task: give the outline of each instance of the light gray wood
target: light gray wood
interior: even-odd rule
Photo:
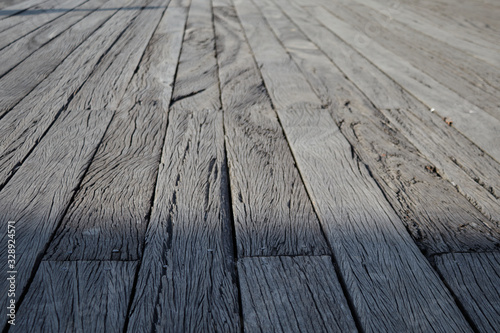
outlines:
[[[328,110],[318,107],[321,103],[312,90],[304,85],[298,89],[286,91],[286,95],[303,97],[307,100],[316,100],[315,104],[292,104],[285,102],[284,96],[274,97],[282,91],[273,85],[277,82],[286,82],[293,75],[300,82],[306,82],[293,62],[285,69],[275,65],[276,59],[283,59],[288,56],[267,26],[257,9],[247,1],[235,0],[237,11],[264,78],[274,104],[308,191],[339,265],[339,269],[355,308],[362,328],[366,331],[470,331],[469,327],[446,288],[406,231],[401,221],[392,209],[366,168],[352,152],[351,147],[339,131]]]
[[[242,306],[245,331],[252,332],[357,332],[353,319],[339,283],[335,278],[336,274],[330,257],[282,257],[244,258],[238,262],[238,268],[242,298]]]
[[[499,202],[500,194],[500,167],[498,163],[453,128],[449,126],[439,117],[433,117],[429,109],[409,94],[366,59],[331,32],[321,25],[305,11],[298,7],[290,4],[281,7],[293,20],[298,26],[341,70],[374,104],[391,122],[390,125],[403,133],[416,148],[437,168],[437,172],[444,178],[448,180],[479,210],[498,225],[500,218],[500,207]]]
[[[331,113],[341,131],[370,170],[379,185],[417,244],[427,255],[452,251],[492,250],[500,246],[500,229],[479,212],[448,182],[434,172],[434,167],[397,131],[392,130],[385,118],[371,103],[305,35],[269,0],[255,0],[261,8],[264,16],[276,35],[301,69],[305,76],[324,104],[331,104]],[[288,6],[289,2],[279,1],[282,7]]]
[[[70,0],[61,3],[61,0],[50,0],[43,5],[49,5],[37,11],[31,15],[25,12],[19,15],[22,20],[22,22],[11,28],[5,30],[0,33],[0,49],[2,49],[13,42],[35,30],[39,29],[43,25],[56,19],[87,1],[88,0]],[[1,26],[2,21],[0,21],[0,30]]]
[[[105,1],[106,0],[91,0],[78,7],[77,10],[71,11],[60,17],[60,19],[49,23],[39,29],[32,32],[0,51],[0,77],[17,65],[47,43],[58,37],[61,34],[78,22],[89,15],[94,11],[100,8]]]
[[[479,332],[496,332],[500,327],[500,253],[497,252],[493,253],[455,253],[439,256],[435,258],[436,265],[440,273],[450,288],[472,320]]]
[[[169,122],[158,177],[151,219],[146,234],[146,243],[137,282],[136,290],[130,313],[129,332],[149,332],[153,330],[167,332],[235,332],[239,330],[239,314],[234,262],[227,169],[225,162],[223,124],[217,77],[216,61],[213,56],[214,44],[211,3],[203,0],[194,0],[190,8],[173,95],[179,98],[169,110]]]
[[[350,45],[387,74],[405,89],[422,101],[430,108],[436,108],[436,115],[453,118],[453,126],[455,127],[498,161],[500,161],[500,148],[494,142],[500,142],[500,120],[493,117],[478,107],[472,104],[413,66],[406,60],[389,51],[364,34],[365,43],[360,43],[355,40],[359,37],[359,33],[347,23],[339,19],[329,12],[325,11],[323,7],[309,7],[310,11],[318,20]]]
[[[0,20],[16,14],[20,12],[25,10],[30,7],[42,3],[48,0],[3,0],[1,3]]]
[[[118,12],[66,59],[49,76],[7,114],[0,121],[0,135],[2,139],[0,146],[0,186],[3,186],[34,147],[50,126],[59,113],[66,108],[72,96],[85,82],[91,74],[100,58],[120,35],[134,17],[139,13],[135,10],[124,10]],[[15,81],[7,81],[13,86]],[[15,72],[11,71],[4,79]],[[109,11],[102,11],[98,13],[109,13]],[[20,76],[25,79],[30,75]]]
[[[180,50],[186,17],[186,9],[181,7],[167,10],[151,40],[138,67],[138,72],[134,75],[112,122],[72,204],[69,209],[55,238],[47,252],[47,259],[54,260],[136,260],[141,257],[146,227],[150,211],[160,157],[167,124],[167,114],[176,66]],[[127,72],[133,73],[143,49],[161,14],[143,12],[137,19],[135,29],[137,33],[118,48],[112,50],[108,55],[118,54],[128,60],[126,64],[116,61],[113,56],[109,58],[110,66],[103,64],[107,70],[104,76],[98,70],[94,79],[89,79],[90,88],[94,89],[98,83],[103,85],[100,89],[107,105],[117,103],[110,98],[113,94],[106,86],[121,89],[130,81]],[[83,88],[80,93],[87,91],[88,95],[81,98],[91,100],[92,105],[99,102],[100,95]],[[134,60],[131,53],[136,53]],[[123,79],[118,75],[124,73]]]
[[[50,0],[30,0],[13,5],[3,9],[0,12],[1,16],[0,17],[0,32],[4,31],[4,30],[16,25],[22,22],[22,16],[18,14],[28,9],[36,10],[42,8],[43,4]]]
[[[28,293],[17,313],[18,318],[15,326],[11,327],[9,331],[14,332],[122,332],[125,324],[128,304],[137,265],[137,262],[95,261],[76,261],[68,262],[58,261],[42,261],[32,283]]]
[[[223,8],[214,8],[217,51],[222,98],[228,158],[238,252],[239,257],[265,255],[328,254],[328,249],[318,221],[306,192],[280,125],[251,55],[249,47],[245,41],[243,32],[232,6]]]
[[[16,235],[15,241],[16,251],[16,300],[18,300],[34,270],[39,265],[39,261],[65,212],[94,154],[111,119],[112,112],[100,110],[75,110],[71,112],[63,112],[55,124],[11,180],[0,192],[0,224],[5,227],[8,221],[15,221]],[[1,283],[0,305],[5,308],[8,302],[7,295],[8,284]],[[7,261],[3,261],[0,265],[1,269],[0,277],[5,281],[7,272]],[[2,233],[0,240],[7,245],[7,233]]]

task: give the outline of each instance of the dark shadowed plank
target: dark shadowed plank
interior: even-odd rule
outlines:
[[[366,168],[353,153],[352,148],[338,129],[328,110],[319,107],[322,103],[308,86],[295,65],[290,62],[286,69],[274,65],[277,59],[289,57],[274,36],[256,8],[248,2],[236,0],[237,11],[266,83],[282,124],[307,188],[339,265],[339,269],[355,308],[362,328],[367,331],[409,331],[414,330],[468,332],[470,328],[447,290],[406,231],[401,221],[392,209]],[[286,91],[287,95],[296,96],[315,104],[292,104],[283,96],[274,97],[282,91],[275,82],[283,82],[290,88],[292,84],[286,84],[288,77],[299,79],[293,83],[298,89]],[[270,46],[273,53],[266,52]]]
[[[433,172],[434,168],[401,134],[391,129],[383,115],[372,106],[370,102],[307,37],[268,0],[259,0],[262,12],[273,30],[301,69],[310,84],[324,103],[331,103],[331,112],[342,132],[361,158],[369,167],[390,202],[421,249],[428,254],[442,253],[452,251],[491,250],[500,247],[500,230],[484,216],[446,181]],[[284,8],[286,1],[281,1]]]
[[[435,258],[436,265],[440,273],[457,298],[473,321],[479,331],[484,333],[497,331],[500,327],[500,253],[496,252],[494,253],[459,253],[442,255]]]
[[[317,219],[295,164],[282,130],[256,67],[233,8],[214,8],[216,33],[217,54],[224,112],[224,118],[233,204],[233,208],[239,256],[317,254],[327,254],[328,250]]]
[[[353,319],[339,283],[335,278],[336,274],[330,257],[282,257],[244,258],[238,262],[238,268],[242,298],[242,306],[245,332],[357,332]]]
[[[124,97],[82,184],[81,188],[63,221],[63,226],[59,230],[49,249],[47,258],[51,260],[85,260],[98,259],[131,260],[140,258],[143,245],[143,241],[164,138],[167,125],[167,114],[175,71],[180,50],[186,15],[185,8],[174,8],[167,11],[151,40],[136,73],[132,79]],[[122,50],[115,50],[121,55],[142,47],[148,37],[137,34],[136,38],[130,40]],[[140,30],[154,27],[160,11],[156,16],[144,13],[144,18],[152,23],[136,21]],[[107,81],[117,81],[117,73],[125,67],[118,62],[113,62],[114,71],[107,73]],[[87,98],[92,98],[92,103],[96,102],[96,94],[89,94]],[[136,64],[127,64],[132,72]],[[91,88],[95,88],[95,81],[90,79]],[[128,78],[122,82],[121,87],[128,82]],[[101,78],[105,81],[103,76],[99,75],[95,79]],[[107,103],[115,103],[108,99]],[[110,91],[103,91],[109,95]]]
[[[32,273],[59,223],[94,154],[111,119],[112,112],[100,110],[76,110],[72,112],[64,112],[45,137],[11,180],[0,192],[0,224],[6,228],[7,221],[16,221],[16,262],[17,275],[16,284],[17,289],[16,298],[18,299]],[[7,301],[7,284],[2,283],[1,288],[0,304],[4,307]],[[6,268],[7,261],[1,264],[1,278],[5,281]],[[2,242],[7,242],[7,233],[3,233],[1,237]]]
[[[137,262],[93,261],[95,262],[81,261],[64,262],[42,261],[29,290],[18,312],[16,325],[11,327],[10,332],[122,332],[125,324],[128,301],[131,293]]]
[[[341,70],[374,104],[391,122],[390,125],[401,131],[418,150],[437,168],[437,172],[443,177],[448,180],[477,208],[485,215],[498,224],[500,220],[500,165],[452,127],[448,126],[441,118],[432,116],[427,108],[344,42],[320,24],[305,11],[292,5],[280,7],[288,14],[299,27]]]
[[[239,316],[232,241],[231,222],[229,214],[229,193],[224,148],[223,124],[217,77],[216,61],[211,50],[215,50],[211,3],[203,0],[194,0],[190,8],[174,90],[174,103],[169,113],[169,122],[160,166],[151,219],[146,234],[146,243],[131,310],[128,331],[133,332],[149,332],[153,330],[165,332],[236,332],[239,328]]]
[[[0,186],[4,184],[33,148],[51,125],[59,112],[65,107],[72,96],[85,82],[93,71],[100,58],[116,40],[139,11],[135,10],[120,11],[109,20],[74,52],[53,72],[0,121],[0,135],[2,139],[0,147]],[[23,78],[31,78],[27,73]],[[97,13],[109,13],[109,11],[102,11]],[[16,71],[11,71],[5,78]],[[10,85],[13,85],[13,81],[8,81]],[[81,24],[88,24],[87,20]]]

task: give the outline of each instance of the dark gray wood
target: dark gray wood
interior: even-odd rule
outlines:
[[[213,55],[214,43],[211,3],[203,0],[194,0],[190,8],[174,90],[174,103],[169,113],[169,122],[158,177],[151,219],[146,234],[146,242],[131,310],[128,331],[133,332],[149,332],[153,330],[168,332],[235,332],[239,330],[239,316],[234,264],[227,169],[225,164],[223,123],[217,77],[216,61]]]
[[[286,48],[324,104],[330,104],[331,113],[337,124],[364,163],[368,165],[379,185],[421,250],[430,255],[452,251],[493,250],[500,246],[500,229],[479,212],[447,181],[434,172],[435,167],[414,148],[403,135],[392,129],[385,118],[371,103],[305,35],[269,0],[258,0],[259,4],[272,29]],[[289,8],[288,2],[280,1],[282,8],[286,6],[292,15],[294,10]]]
[[[7,221],[15,221],[16,235],[15,243],[16,247],[16,299],[18,300],[47,246],[67,208],[74,192],[78,186],[97,148],[112,117],[112,112],[101,110],[75,110],[71,112],[63,112],[54,125],[12,179],[0,192],[0,225],[6,228]],[[5,308],[8,302],[7,295],[8,284],[2,282],[1,286],[0,305]],[[0,265],[1,269],[0,277],[5,282],[7,271],[7,261],[3,261]],[[2,233],[0,237],[1,241],[7,244],[7,233]]]
[[[321,102],[309,87],[295,64],[291,62],[285,69],[276,61],[288,56],[255,7],[244,0],[235,0],[237,11],[264,78],[274,104],[308,191],[339,265],[339,269],[358,316],[361,327],[367,331],[471,331],[448,291],[406,231],[401,221],[387,201],[366,168],[353,153],[350,145],[338,129],[328,110],[321,108]],[[286,100],[279,87],[273,86],[278,82],[285,82],[286,94],[314,102],[314,104],[292,104]],[[289,77],[295,77],[296,81],[288,82]]]
[[[122,332],[125,324],[128,303],[133,284],[137,262],[95,261],[80,261],[64,262],[42,261],[32,283],[28,293],[17,313],[16,325],[10,328],[9,332]]]
[[[494,253],[459,253],[442,255],[435,258],[436,265],[440,273],[476,326],[479,332],[496,332],[500,327],[500,253],[496,252]]]
[[[151,40],[138,67],[138,71],[133,77],[114,118],[72,204],[47,253],[48,260],[136,260],[141,257],[148,216],[150,211],[160,157],[167,124],[167,113],[186,17],[186,9],[174,8],[166,13]],[[80,100],[89,100],[91,104],[113,105],[126,85],[137,64],[145,46],[162,13],[151,13],[144,11],[135,22],[133,38],[126,38],[121,46],[109,52],[110,58],[102,63],[106,71],[104,75],[97,71],[96,76],[88,80],[89,89],[83,88],[80,93],[89,93]],[[115,60],[115,55],[123,56],[127,63]],[[101,93],[92,93],[95,88]]]
[[[239,256],[317,254],[328,254],[328,249],[318,221],[304,187],[291,153],[256,66],[233,8],[214,8],[216,33],[217,55],[224,113],[224,119],[231,185],[238,252]]]
[[[0,136],[2,140],[0,147],[0,187],[4,184],[33,148],[51,125],[59,112],[66,107],[73,94],[83,85],[93,71],[100,58],[120,35],[134,17],[138,14],[138,10],[124,10],[118,12],[58,66],[56,70],[52,73],[14,108],[0,120]],[[8,89],[16,87],[16,83],[32,78],[29,74],[25,73],[20,77],[15,77],[10,81],[3,81]],[[96,12],[96,20],[103,20],[98,13],[107,13],[104,19],[110,16],[109,11]],[[5,79],[17,71],[12,71],[2,79]],[[91,24],[88,17],[82,24]],[[37,52],[31,56],[37,56]]]
[[[240,280],[244,326],[245,331],[252,332],[357,332],[353,319],[339,283],[335,278],[336,274],[330,257],[292,257],[280,256],[282,257],[244,258],[238,261],[238,269]]]

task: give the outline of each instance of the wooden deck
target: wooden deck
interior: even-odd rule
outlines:
[[[0,1],[0,214],[2,330],[13,332],[500,332],[500,2],[493,0],[27,0]]]

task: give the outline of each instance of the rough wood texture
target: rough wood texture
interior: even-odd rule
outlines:
[[[2,139],[0,147],[0,186],[4,185],[9,178],[30,152],[51,125],[61,110],[65,108],[73,95],[85,82],[91,74],[100,58],[120,35],[138,11],[134,10],[120,11],[108,21],[94,34],[88,39],[74,52],[53,72],[39,85],[0,121],[0,135]],[[25,75],[22,79],[29,79],[30,75]],[[4,79],[15,72],[11,71]],[[109,13],[109,10],[98,13]]]
[[[0,6],[1,10],[0,11],[0,21],[11,16],[19,13],[31,7],[47,1],[48,0],[3,0]]]
[[[239,316],[233,252],[228,182],[225,161],[222,113],[219,109],[219,93],[216,75],[216,63],[212,53],[206,50],[214,50],[214,36],[210,3],[203,0],[194,0],[190,8],[175,86],[174,96],[183,97],[175,102],[169,113],[169,122],[159,172],[152,214],[146,236],[146,244],[140,270],[128,328],[129,332],[148,332],[152,330],[171,332],[195,331],[212,332],[236,332],[239,328]]]
[[[60,262],[42,261],[32,283],[28,293],[17,313],[18,319],[16,325],[11,327],[10,332],[122,332],[125,324],[128,303],[132,288],[137,262],[94,261]]]
[[[176,8],[167,12],[146,50],[138,71],[134,76],[113,120],[72,204],[48,252],[47,259],[54,260],[135,260],[141,257],[145,231],[155,184],[159,161],[167,124],[167,114],[176,66],[180,49],[186,15],[185,8]],[[162,13],[159,9],[157,13],[144,12],[137,19],[135,29],[145,33],[136,33],[133,38],[127,39],[122,48],[110,51],[110,66],[103,65],[107,70],[104,76],[97,70],[97,75],[88,81],[90,89],[82,89],[81,93],[89,91],[81,100],[89,100],[92,105],[96,103],[104,105],[116,103],[111,96],[120,96],[120,92],[114,94],[111,89],[123,90],[136,66],[145,44],[149,39],[147,34],[151,33]],[[92,92],[97,86],[97,81],[103,86],[99,89],[106,99],[101,101],[100,96]],[[113,58],[118,54],[127,60],[126,64]]]
[[[336,274],[330,257],[285,257],[242,258],[238,263],[238,268],[242,297],[242,306],[245,332],[357,332],[353,319],[339,283],[335,278]]]
[[[22,12],[26,12],[26,10],[38,11],[42,10],[48,6],[53,5],[56,0],[46,0],[42,1],[38,0],[33,0],[35,1],[30,1],[13,6],[9,8],[4,9],[2,12],[6,14],[0,21],[0,32],[4,31],[22,23],[22,22],[26,21],[26,17],[24,16]]]
[[[222,92],[222,97],[231,186],[238,252],[240,257],[263,255],[328,254],[328,248],[321,231],[320,226],[297,169],[282,130],[254,62],[233,8],[214,8],[220,81]]]
[[[7,221],[16,221],[16,264],[17,274],[16,285],[17,289],[16,298],[18,299],[26,284],[44,252],[48,243],[65,212],[75,190],[78,186],[99,143],[111,119],[112,113],[101,110],[75,110],[71,112],[64,112],[57,121],[49,132],[11,180],[0,192],[0,225],[6,228]],[[7,284],[2,283],[1,288],[0,304],[5,308],[7,304]],[[2,280],[6,281],[7,261],[3,261],[0,266],[1,270],[0,276]],[[1,241],[7,244],[7,233],[2,233],[0,237]]]
[[[484,333],[497,331],[500,327],[500,253],[458,253],[439,256],[435,258],[435,262],[438,269],[445,281],[473,321],[478,331]]]
[[[500,230],[477,210],[449,183],[434,172],[434,167],[399,133],[391,128],[382,114],[372,106],[370,102],[307,37],[268,0],[257,0],[264,16],[277,36],[300,67],[305,77],[325,104],[331,104],[330,109],[337,124],[356,152],[367,165],[388,199],[421,249],[427,254],[443,253],[451,251],[492,250],[500,246]],[[293,18],[296,9],[285,1],[279,1],[281,8],[287,7],[287,10]]]
[[[470,332],[470,329],[446,288],[408,235],[402,223],[382,194],[366,168],[353,153],[349,144],[340,132],[327,110],[318,107],[321,103],[311,89],[304,85],[300,90],[286,91],[291,95],[298,94],[307,100],[316,101],[313,105],[289,104],[283,96],[275,97],[282,90],[274,86],[276,82],[286,82],[292,74],[299,82],[306,82],[293,62],[284,71],[275,65],[275,58],[282,59],[288,57],[255,7],[247,2],[236,0],[237,11],[264,77],[265,82],[275,106],[307,188],[340,267],[340,271],[357,312],[361,327],[367,331],[409,331],[413,330]],[[271,44],[273,53],[265,51]]]

